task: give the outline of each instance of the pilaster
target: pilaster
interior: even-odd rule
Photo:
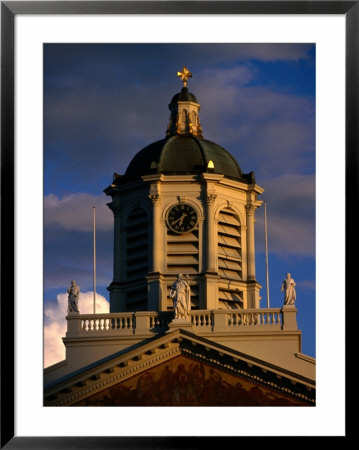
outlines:
[[[215,235],[215,231],[214,206],[217,196],[216,194],[207,190],[206,197],[206,203],[207,215],[206,220],[207,248],[207,252],[206,271],[214,274],[217,270],[217,240]]]
[[[114,217],[114,249],[113,270],[113,282],[121,282],[121,206],[119,201],[114,201],[106,205],[110,208],[113,213]]]
[[[262,286],[257,282],[254,280],[252,280],[247,282],[246,302],[244,302],[244,307],[250,309],[256,309],[260,307],[260,290]]]
[[[247,280],[256,280],[255,267],[255,243],[254,226],[255,222],[254,215],[256,208],[256,206],[250,203],[250,204],[245,205],[247,224]]]
[[[160,195],[158,191],[158,184],[154,185],[151,185],[151,188],[149,196],[153,206],[152,237],[153,246],[152,251],[152,272],[161,272],[162,267],[163,263],[161,256],[162,255],[161,250],[162,249],[161,242],[161,204],[162,204]]]
[[[148,287],[148,310],[153,311],[167,311],[167,300],[166,296],[167,288],[165,285],[164,278],[159,272],[153,272],[146,276]]]
[[[125,292],[118,283],[113,282],[107,289],[110,293],[110,312],[122,312],[126,311],[126,296]]]
[[[218,308],[218,303],[219,293],[218,284],[220,277],[217,273],[206,273],[203,275],[204,295],[200,295],[200,302],[199,309],[209,310]]]

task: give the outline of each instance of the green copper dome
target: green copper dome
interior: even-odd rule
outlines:
[[[170,175],[212,173],[221,174],[229,178],[252,184],[256,182],[253,173],[243,174],[237,162],[227,150],[215,143],[203,138],[199,115],[200,105],[196,97],[188,91],[186,85],[188,80],[193,74],[184,66],[182,71],[177,74],[184,84],[180,92],[173,96],[169,106],[171,112],[166,132],[166,138],[155,142],[142,149],[132,160],[123,176],[114,175],[114,184],[123,184],[131,181],[140,180],[143,175],[162,174]]]
[[[159,173],[170,175],[173,174],[198,174],[207,172],[212,173],[222,174],[227,177],[248,183],[254,183],[254,177],[253,172],[247,175],[243,174],[237,162],[227,150],[215,143],[204,139],[200,139],[192,135],[174,135],[162,140],[157,141],[149,145],[136,154],[130,163],[125,174],[121,179],[121,183],[139,179],[144,175]],[[208,167],[211,160],[214,167]]]

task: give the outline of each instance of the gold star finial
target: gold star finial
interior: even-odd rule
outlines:
[[[190,77],[192,77],[192,73],[188,70],[188,68],[184,66],[182,69],[182,72],[177,72],[177,77],[180,77],[183,82],[185,88],[187,86],[187,82]]]

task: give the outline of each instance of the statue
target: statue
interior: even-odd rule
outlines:
[[[285,291],[284,304],[285,305],[294,305],[295,303],[296,297],[296,293],[295,288],[296,284],[294,280],[291,278],[291,274],[287,273],[286,277],[282,284],[281,291],[281,292]]]
[[[177,280],[173,284],[170,293],[170,298],[172,298],[174,307],[175,315],[175,319],[187,319],[189,315],[191,308],[191,293],[187,274],[185,278],[182,274],[177,274]]]
[[[79,313],[78,305],[78,301],[80,293],[80,287],[76,285],[76,284],[75,280],[71,280],[71,284],[67,290],[68,296],[68,308],[67,312],[70,313]]]

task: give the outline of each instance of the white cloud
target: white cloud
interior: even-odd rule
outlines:
[[[77,193],[66,195],[60,198],[56,195],[51,193],[44,198],[44,220],[45,226],[57,225],[67,230],[73,230],[91,232],[93,225],[93,207],[96,207],[96,229],[101,231],[105,230],[109,230],[113,228],[113,220],[112,213],[106,205],[111,200],[102,195],[96,196],[86,193]]]
[[[44,367],[47,367],[65,359],[65,347],[62,340],[66,333],[66,319],[67,311],[68,297],[67,293],[57,294],[57,299],[56,303],[46,303],[44,312],[45,316],[44,337]],[[80,313],[84,314],[93,312],[93,291],[80,293],[79,304],[79,309]],[[109,303],[106,298],[99,294],[96,294],[96,312],[100,314],[109,312]]]

